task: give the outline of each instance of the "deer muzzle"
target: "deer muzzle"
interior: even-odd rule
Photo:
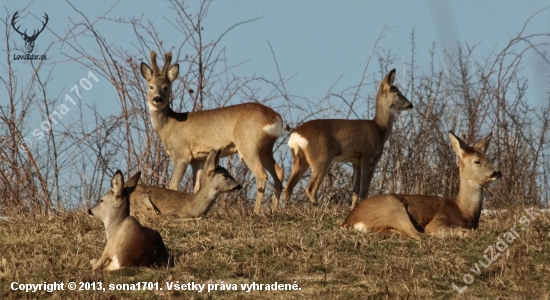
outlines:
[[[502,175],[501,171],[494,171],[490,177],[491,178],[496,180],[500,179]]]

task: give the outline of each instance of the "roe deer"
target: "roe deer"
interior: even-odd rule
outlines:
[[[353,166],[353,176],[354,186],[352,198],[352,208],[356,205],[357,199],[366,197],[375,166],[382,154],[384,145],[391,133],[393,124],[396,118],[396,114],[404,110],[411,109],[413,106],[407,99],[393,84],[395,77],[395,69],[392,69],[381,82],[376,99],[376,112],[373,120],[321,119],[306,122],[293,130],[290,136],[288,144],[292,152],[293,162],[292,170],[284,191],[284,205],[286,206],[291,195],[293,189],[310,165],[312,169],[312,175],[306,189],[306,194],[312,204],[317,205],[317,191],[329,167],[332,162],[350,162]]]
[[[260,213],[261,203],[266,185],[267,177],[266,169],[272,177],[274,184],[274,196],[272,202],[272,209],[277,209],[282,188],[283,170],[275,161],[273,157],[273,147],[275,142],[282,134],[282,121],[281,116],[270,108],[258,103],[246,103],[209,110],[193,112],[177,113],[170,108],[171,96],[171,84],[177,78],[179,71],[179,64],[170,67],[171,53],[165,54],[165,64],[160,72],[156,60],[156,53],[152,50],[151,55],[152,70],[146,63],[141,62],[141,74],[147,81],[149,87],[148,94],[148,103],[153,129],[161,140],[167,153],[171,158],[174,164],[173,174],[169,186],[173,190],[177,190],[188,165],[191,164],[193,171],[193,180],[195,185],[198,171],[206,159],[211,149],[222,149],[221,158],[238,153],[250,169],[256,179],[257,187],[256,201],[254,207],[255,213]]]
[[[197,218],[206,215],[217,197],[221,193],[226,193],[241,189],[241,186],[229,173],[226,169],[218,165],[221,152],[220,150],[212,150],[207,159],[204,166],[204,172],[199,171],[194,194],[190,194],[159,187],[154,187],[138,185],[135,191],[130,195],[130,202],[132,211],[139,211],[145,214],[152,215],[151,211],[157,214],[169,216],[176,216],[182,218]]]
[[[125,183],[121,171],[117,170],[111,181],[111,189],[100,199],[98,204],[88,210],[88,213],[104,223],[107,237],[107,243],[102,255],[99,260],[95,259],[91,260],[93,271],[100,270],[110,271],[132,266],[151,266],[155,265],[160,266],[168,264],[169,256],[168,252],[159,233],[151,228],[141,226],[139,222],[133,217],[129,215],[129,198],[136,186],[140,176],[140,172],[137,173]]]
[[[464,235],[472,229],[477,230],[483,202],[483,187],[489,183],[501,178],[501,172],[490,163],[485,154],[491,138],[491,134],[476,143],[471,148],[451,132],[449,132],[452,148],[459,157],[459,164],[460,186],[458,195],[454,198],[446,198],[422,195],[402,195],[390,194],[373,196],[359,203],[350,213],[340,227],[350,227],[360,230],[376,232],[396,231],[404,237],[418,239],[420,232],[441,236],[448,235]]]

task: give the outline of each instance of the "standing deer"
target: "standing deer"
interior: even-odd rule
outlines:
[[[451,132],[449,132],[452,148],[459,158],[460,187],[458,195],[454,198],[446,198],[422,195],[402,195],[390,194],[373,196],[359,203],[350,213],[341,227],[349,227],[364,231],[379,232],[396,231],[404,237],[418,239],[420,231],[437,236],[454,235],[463,236],[473,228],[477,230],[483,202],[483,187],[501,177],[501,172],[490,163],[485,154],[491,138],[491,134],[476,143],[471,148]]]
[[[204,172],[199,171],[194,193],[190,194],[159,187],[154,187],[138,185],[136,189],[130,196],[130,203],[132,211],[139,211],[146,214],[151,211],[161,215],[172,216],[176,216],[182,218],[197,218],[206,215],[217,197],[221,193],[226,193],[241,189],[241,186],[229,173],[226,169],[218,165],[221,152],[220,150],[212,150],[207,159],[204,166]]]
[[[379,86],[379,90],[376,99],[376,112],[373,120],[323,119],[309,121],[294,129],[290,136],[288,144],[292,152],[293,162],[292,170],[284,191],[284,205],[286,206],[291,195],[293,189],[310,165],[312,169],[312,175],[306,189],[306,194],[312,204],[317,206],[317,191],[332,162],[350,162],[353,166],[353,176],[354,186],[352,198],[352,208],[356,205],[358,197],[366,197],[374,169],[383,152],[384,145],[391,133],[393,124],[398,113],[404,110],[411,109],[413,106],[407,99],[393,84],[395,77],[395,68],[386,75]]]
[[[168,252],[159,233],[151,228],[141,226],[139,222],[133,217],[129,215],[129,197],[135,189],[140,176],[140,172],[137,173],[125,183],[121,171],[117,170],[111,181],[111,189],[100,199],[98,204],[88,210],[88,213],[104,223],[107,237],[107,244],[100,259],[92,259],[90,262],[94,271],[101,270],[110,271],[132,266],[151,266],[155,265],[159,266],[168,264],[169,256]]]
[[[209,110],[193,112],[177,113],[170,108],[171,94],[171,84],[177,78],[179,71],[179,64],[170,67],[171,53],[165,54],[165,64],[160,72],[156,60],[156,53],[152,50],[151,55],[152,70],[146,63],[141,62],[141,74],[147,81],[149,88],[147,96],[153,128],[163,144],[167,153],[171,158],[174,164],[174,169],[169,188],[173,190],[177,190],[188,165],[191,164],[193,171],[193,182],[196,183],[197,173],[206,159],[211,149],[222,149],[221,158],[238,153],[245,162],[255,176],[257,185],[257,193],[254,211],[259,214],[261,210],[261,204],[267,181],[266,169],[273,179],[275,192],[272,202],[272,209],[276,210],[279,204],[279,198],[282,190],[283,170],[275,161],[273,157],[273,147],[275,142],[282,134],[282,120],[280,115],[271,109],[258,103],[247,103]]]

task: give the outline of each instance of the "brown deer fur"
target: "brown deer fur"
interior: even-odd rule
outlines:
[[[387,74],[380,84],[376,102],[376,112],[373,120],[320,119],[306,122],[293,130],[288,143],[292,153],[293,163],[291,174],[287,182],[284,193],[284,204],[287,204],[293,189],[310,165],[312,169],[312,175],[306,189],[306,194],[313,205],[317,205],[317,191],[332,162],[347,162],[352,163],[354,172],[354,187],[352,197],[352,208],[356,204],[358,197],[361,199],[367,196],[370,183],[374,169],[383,152],[384,145],[391,133],[393,124],[399,112],[414,107],[406,98],[393,84],[395,77],[395,69]]]
[[[490,163],[485,154],[490,141],[491,135],[479,141],[472,147],[468,146],[451,132],[449,132],[452,148],[459,157],[460,189],[458,195],[454,198],[446,198],[422,195],[403,195],[389,194],[373,196],[359,203],[350,213],[341,226],[372,232],[379,232],[396,231],[405,237],[418,239],[421,232],[438,236],[453,235],[463,235],[478,227],[483,201],[483,187],[501,177],[501,172]]]
[[[205,163],[204,172],[199,172],[198,181],[195,192],[191,194],[159,187],[138,185],[130,197],[131,208],[132,212],[139,212],[149,216],[154,216],[158,215],[167,216],[176,216],[182,218],[196,218],[205,216],[220,193],[228,193],[240,189],[241,185],[232,177],[226,169],[218,165],[221,151],[212,150],[209,155]]]
[[[140,171],[136,174],[125,183],[121,172],[117,171],[113,177],[111,184],[111,188],[100,200],[98,204],[88,210],[89,214],[93,216],[104,223],[107,237],[107,243],[101,257],[90,261],[94,271],[99,270],[103,270],[110,271],[132,266],[160,266],[169,264],[169,256],[165,246],[159,233],[151,228],[141,226],[139,222],[133,217],[129,215],[129,198],[135,189],[140,176]]]
[[[256,201],[254,207],[254,212],[259,213],[261,209],[261,204],[267,181],[267,171],[273,179],[274,189],[274,196],[272,202],[272,209],[278,208],[280,194],[282,190],[283,170],[275,161],[273,157],[273,147],[275,142],[282,134],[282,121],[281,116],[270,108],[258,103],[247,103],[203,111],[179,113],[173,111],[170,107],[172,82],[177,78],[179,71],[179,64],[170,67],[171,53],[166,53],[164,67],[160,72],[156,60],[156,54],[152,50],[151,55],[152,70],[146,63],[141,63],[141,74],[146,79],[149,88],[147,96],[151,119],[154,130],[162,142],[167,153],[174,163],[174,169],[169,186],[171,190],[177,190],[188,165],[192,165],[194,181],[196,183],[196,174],[206,159],[211,149],[222,149],[221,156],[224,157],[238,153],[245,162],[255,176],[257,185]]]

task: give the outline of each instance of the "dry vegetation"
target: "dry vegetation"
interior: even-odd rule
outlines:
[[[541,214],[523,231],[517,229],[519,237],[486,269],[479,265],[482,273],[479,277],[470,271],[479,260],[484,261],[484,251],[514,226],[520,229],[520,218],[526,213],[519,209],[502,214],[482,217],[479,231],[464,239],[454,238],[438,239],[424,235],[420,241],[406,240],[395,234],[381,235],[342,230],[337,227],[345,217],[346,208],[339,206],[322,207],[315,209],[297,207],[268,216],[258,216],[248,213],[249,207],[226,207],[218,202],[207,220],[185,221],[174,219],[141,220],[144,224],[159,229],[171,254],[175,256],[176,264],[170,269],[131,268],[106,274],[91,272],[90,259],[99,257],[105,244],[105,232],[100,222],[80,212],[73,212],[47,218],[41,215],[15,218],[0,223],[0,299],[47,297],[55,299],[78,298],[114,299],[136,297],[147,299],[163,297],[204,299],[222,297],[226,299],[318,298],[333,299],[405,299],[409,298],[446,299],[506,298],[546,299],[550,292],[550,246],[549,239],[550,219],[548,214]],[[14,280],[21,283],[58,282],[100,282],[104,284],[131,283],[146,281],[158,282],[164,291],[130,291],[27,293],[10,291],[9,286]],[[165,282],[218,283],[222,281],[233,284],[252,283],[290,283],[297,282],[301,290],[272,292],[216,291],[212,292],[166,291]],[[452,287],[452,282],[461,287],[465,285],[462,278],[465,273],[473,274],[475,280],[461,296]]]
[[[489,155],[503,173],[502,179],[487,189],[485,208],[508,208],[508,213],[481,217],[480,230],[464,239],[422,237],[421,242],[404,240],[394,235],[382,236],[339,230],[351,200],[351,169],[345,165],[333,165],[319,192],[321,208],[308,208],[303,190],[309,173],[294,190],[293,205],[285,211],[256,217],[251,212],[255,184],[248,168],[235,157],[223,160],[223,164],[245,188],[218,201],[207,220],[188,222],[177,220],[141,220],[146,225],[159,230],[177,264],[170,270],[134,268],[108,274],[92,273],[89,258],[98,258],[105,244],[103,225],[82,213],[103,194],[116,167],[128,174],[142,171],[142,184],[165,185],[170,180],[171,162],[150,125],[145,88],[138,66],[152,49],[161,54],[171,50],[181,69],[181,77],[175,82],[173,110],[194,111],[250,101],[265,103],[283,116],[288,130],[312,118],[373,118],[376,84],[399,60],[395,53],[377,46],[386,33],[382,31],[371,54],[366,54],[365,70],[357,85],[340,91],[330,89],[322,100],[293,95],[284,85],[293,78],[284,78],[273,50],[274,65],[281,77],[272,79],[255,75],[238,77],[232,73],[241,62],[231,62],[222,46],[226,33],[254,20],[238,23],[216,39],[206,40],[201,29],[211,1],[206,0],[193,12],[180,1],[172,0],[173,25],[183,37],[175,41],[146,20],[103,18],[91,20],[76,10],[71,24],[50,47],[64,46],[65,61],[16,62],[32,66],[32,76],[9,59],[15,51],[10,11],[1,19],[6,28],[4,39],[7,54],[0,81],[7,100],[0,103],[0,217],[0,253],[0,298],[48,296],[55,298],[152,298],[162,295],[193,297],[264,298],[280,297],[297,298],[323,296],[327,298],[461,298],[451,285],[463,286],[462,278],[484,254],[484,250],[518,222],[524,207],[546,207],[550,201],[549,125],[550,99],[528,100],[528,82],[522,72],[526,53],[542,53],[549,45],[550,33],[527,33],[523,29],[502,49],[480,62],[475,47],[459,46],[450,52],[429,48],[430,65],[418,67],[418,55],[413,32],[405,85],[398,87],[416,107],[399,118],[374,176],[369,195],[390,192],[454,196],[458,188],[458,169],[446,135],[450,129],[469,142],[493,131]],[[482,272],[465,292],[465,298],[526,298],[549,297],[549,222],[546,214],[537,218],[496,262]],[[34,283],[58,281],[116,283],[155,281],[250,283],[299,282],[301,292],[225,292],[203,293],[131,292],[26,294],[9,292],[10,282]],[[76,62],[99,76],[102,83],[117,92],[110,111],[104,112],[90,99],[80,102],[58,126],[51,126],[28,152],[17,147],[24,137],[31,137],[36,124],[31,119],[48,120],[63,100],[49,88],[59,64]],[[134,33],[131,47],[124,48],[101,32],[102,27]],[[290,169],[287,130],[276,146],[275,159],[282,164],[288,177]],[[182,189],[190,190],[189,177],[184,177]],[[535,107],[537,100],[547,105]],[[63,92],[69,92],[72,80]]]

